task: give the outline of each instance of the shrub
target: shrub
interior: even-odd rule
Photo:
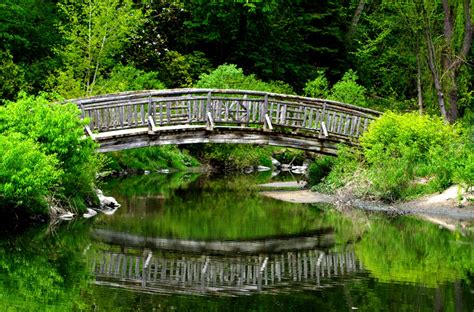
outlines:
[[[362,86],[357,83],[358,76],[354,71],[348,70],[340,81],[334,84],[331,90],[329,98],[330,99],[350,104],[361,106],[367,106],[365,97],[366,89]]]
[[[45,199],[56,186],[63,172],[58,167],[58,160],[52,155],[46,155],[40,150],[39,146],[32,141],[17,133],[4,135],[0,133],[0,206],[5,214],[12,212],[4,210],[13,208],[21,213],[21,208],[25,208],[29,213],[47,213],[48,209]]]
[[[278,93],[293,94],[294,92],[291,86],[281,81],[264,82],[256,78],[255,75],[245,75],[242,69],[237,67],[235,64],[225,64],[220,66],[209,74],[202,74],[199,80],[196,84],[196,88],[206,88],[229,89],[251,90],[264,91]]]
[[[304,92],[306,96],[318,98],[327,98],[329,95],[329,83],[325,75],[324,71],[319,71],[317,72],[318,76],[315,79],[306,83],[304,88]]]
[[[199,162],[185,151],[181,150],[176,146],[159,146],[142,148],[109,153],[110,161],[108,165],[109,169],[116,171],[121,171],[125,170],[129,171],[152,170],[168,168],[172,168],[182,170],[190,167],[199,165]]]
[[[456,169],[466,156],[460,153],[465,147],[458,127],[445,124],[441,118],[424,115],[420,117],[418,113],[400,114],[388,112],[371,124],[360,140],[370,179],[373,184],[373,190],[375,194],[384,199],[391,200],[410,197],[429,192],[440,191],[452,183]],[[423,180],[417,184],[416,179]]]
[[[309,184],[311,185],[315,185],[319,183],[326,177],[327,177],[331,170],[334,164],[334,157],[328,156],[324,156],[319,158],[318,158],[311,164],[309,168],[308,173]]]
[[[102,77],[97,80],[94,92],[96,94],[103,94],[135,90],[165,89],[165,87],[163,83],[158,80],[158,72],[147,72],[134,68],[136,67],[130,66],[119,65],[114,67],[110,74],[105,78]]]
[[[410,198],[425,194],[441,191],[454,182],[461,183],[470,187],[473,183],[473,153],[458,126],[447,125],[440,117],[422,116],[416,113],[402,114],[388,112],[372,123],[360,139],[361,149],[352,151],[347,147],[339,148],[338,155],[329,174],[322,183],[315,186],[315,190],[333,191],[337,188],[346,186],[356,195],[391,201]]]
[[[254,145],[242,144],[205,144],[201,145],[196,145],[191,147],[191,153],[196,155],[201,159],[217,167],[221,167],[225,170],[241,170],[245,168],[252,167],[259,165],[262,165],[270,167],[272,166],[271,161],[272,149],[269,147],[259,147]]]
[[[49,102],[45,95],[30,97],[22,94],[17,102],[7,103],[6,107],[0,108],[0,133],[20,133],[37,143],[39,149],[45,154],[56,158],[63,173],[60,179],[61,190],[56,194],[64,201],[74,200],[78,209],[83,207],[83,200],[95,201],[96,197],[93,187],[96,174],[102,165],[102,158],[95,154],[96,145],[92,140],[84,138],[84,132],[83,128],[89,121],[80,119],[80,112],[75,104],[54,104]]]

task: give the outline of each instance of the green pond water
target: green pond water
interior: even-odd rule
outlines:
[[[291,177],[271,178],[270,174],[220,177],[210,177],[189,173],[169,174],[156,174],[109,179],[101,186],[106,194],[115,197],[123,206],[113,215],[101,214],[92,219],[25,229],[13,228],[0,230],[0,311],[434,311],[474,311],[474,235],[467,233],[451,232],[413,217],[392,217],[352,210],[341,214],[328,205],[307,205],[284,203],[258,195],[257,184]]]

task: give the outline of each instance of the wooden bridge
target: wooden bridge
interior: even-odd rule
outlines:
[[[87,134],[100,144],[99,152],[107,152],[156,145],[206,143],[242,143],[275,145],[295,148],[327,154],[336,155],[338,143],[357,144],[359,136],[366,130],[368,126],[380,113],[369,109],[328,100],[255,91],[199,89],[175,89],[173,90],[137,91],[71,100],[81,108],[83,118],[88,118],[90,122],[86,129]]]

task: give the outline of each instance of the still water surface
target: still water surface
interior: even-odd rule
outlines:
[[[92,220],[82,220],[67,224],[16,231],[4,231],[0,238],[0,311],[302,311],[474,311],[474,237],[450,232],[411,217],[392,218],[381,215],[353,211],[342,214],[324,205],[305,205],[286,203],[259,196],[254,185],[270,181],[270,175],[227,177],[206,177],[188,173],[170,175],[152,175],[110,179],[102,186],[105,192],[115,197],[123,205],[114,216],[101,215]]]

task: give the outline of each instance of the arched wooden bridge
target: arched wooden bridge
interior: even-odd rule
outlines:
[[[255,91],[199,89],[175,89],[169,90],[137,91],[71,100],[81,108],[83,118],[89,118],[90,123],[86,130],[89,135],[100,144],[99,152],[107,152],[148,146],[172,144],[215,143],[244,143],[276,145],[335,155],[338,143],[357,144],[359,136],[366,130],[368,125],[381,113],[369,109],[333,101],[297,96]]]

